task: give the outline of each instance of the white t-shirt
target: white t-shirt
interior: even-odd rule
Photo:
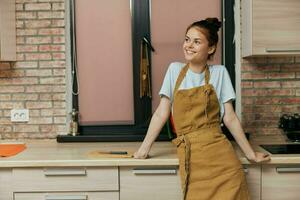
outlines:
[[[209,83],[212,84],[216,92],[220,106],[220,117],[223,118],[224,112],[224,104],[230,100],[234,100],[236,96],[227,70],[223,65],[209,65],[210,78]],[[161,89],[159,93],[160,96],[167,96],[170,100],[173,105],[173,94],[177,79],[179,75],[181,70],[186,64],[178,62],[172,62],[169,66],[164,79]],[[180,85],[178,90],[183,89],[188,89],[201,86],[205,84],[205,72],[200,73],[196,73],[189,69],[186,74]]]

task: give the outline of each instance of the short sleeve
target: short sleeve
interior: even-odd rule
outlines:
[[[172,77],[171,70],[171,65],[173,64],[170,64],[164,78],[162,86],[159,92],[159,94],[161,97],[164,96],[168,97],[172,102],[173,97],[172,82],[171,75]]]
[[[225,103],[229,101],[230,100],[235,100],[236,97],[234,89],[232,85],[232,83],[228,72],[226,68],[224,67],[222,79],[221,90],[221,98],[220,98],[222,103]]]

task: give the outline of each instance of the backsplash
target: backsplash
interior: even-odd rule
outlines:
[[[4,139],[29,138],[55,138],[57,134],[66,132],[66,84],[65,37],[65,10],[64,0],[45,0],[41,1],[33,0],[16,0],[17,51],[17,62],[11,66],[9,63],[0,63],[0,138]],[[22,122],[12,123],[10,120],[10,110],[14,108],[19,109],[25,108],[29,109],[29,122]]]
[[[280,130],[278,127],[279,120],[281,115],[285,114],[300,113],[300,57],[287,57],[269,57],[251,58],[243,59],[241,68],[242,108],[242,118],[243,126],[246,131],[256,135],[269,134],[280,134]]]

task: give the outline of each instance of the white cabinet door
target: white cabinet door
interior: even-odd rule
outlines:
[[[51,167],[49,168],[14,168],[12,172],[12,177],[14,181],[14,186],[13,190],[16,192],[25,192],[64,191],[119,191],[119,186],[118,167],[55,167]]]
[[[12,170],[10,169],[0,169],[0,200],[12,200],[13,196],[12,189],[12,178],[11,180],[12,174]]]
[[[249,56],[274,55],[300,55],[300,40],[299,36],[300,32],[300,0],[242,0],[242,57]]]
[[[249,192],[250,192],[251,200],[260,200],[261,198],[261,166],[259,165],[244,165],[245,176],[246,176]]]
[[[0,3],[0,61],[16,61],[16,32],[15,5],[15,0],[1,0]]]
[[[14,200],[119,200],[119,193],[117,192],[80,192],[72,193],[65,192],[61,193],[14,193]]]
[[[149,168],[131,167],[120,167],[120,200],[182,200],[182,193],[180,181],[180,176],[177,167],[160,168],[158,167]]]
[[[262,200],[299,200],[300,198],[300,165],[292,166],[281,166],[283,165],[273,166],[265,165],[262,169]]]

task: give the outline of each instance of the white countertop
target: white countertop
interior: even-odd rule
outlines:
[[[25,140],[17,142],[24,142],[27,147],[24,151],[14,156],[8,157],[0,157],[0,168],[11,167],[49,167],[72,166],[168,166],[174,166],[178,165],[178,160],[176,154],[176,147],[170,142],[155,142],[150,153],[150,158],[146,159],[120,158],[97,158],[88,156],[90,151],[123,151],[134,152],[140,146],[141,142],[106,142],[84,143],[57,143],[56,140]],[[264,164],[300,164],[300,154],[287,154],[289,155],[282,154],[278,155],[271,155],[272,161]],[[264,136],[262,137],[256,137],[251,140],[252,145],[255,150],[265,152],[258,144],[281,144],[286,143],[281,137],[269,136]],[[235,143],[233,143],[240,160],[244,164],[249,164],[249,163]],[[3,141],[0,143],[13,142],[11,141]]]

